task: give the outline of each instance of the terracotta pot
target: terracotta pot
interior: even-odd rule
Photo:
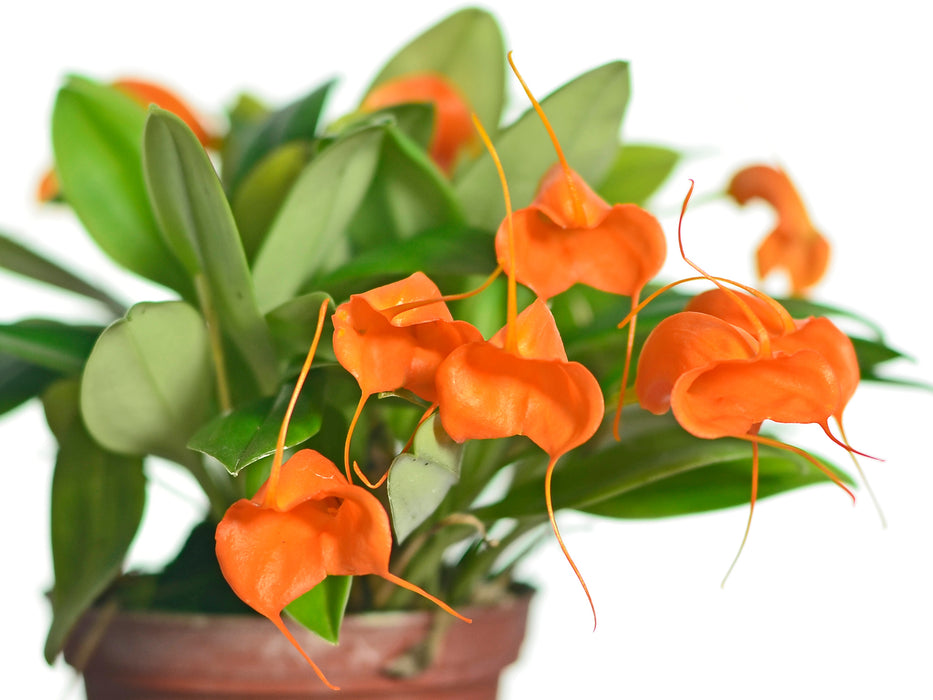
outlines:
[[[467,608],[463,612],[474,620],[471,626],[456,620],[444,630],[434,662],[424,671],[408,678],[391,677],[385,669],[425,640],[436,617],[430,612],[373,613],[346,617],[337,647],[294,625],[293,632],[315,662],[341,691],[337,693],[326,688],[290,643],[268,621],[261,617],[143,612],[118,612],[103,628],[98,611],[84,617],[65,649],[66,660],[74,665],[82,665],[88,700],[203,700],[210,698],[233,700],[293,700],[324,697],[352,700],[364,698],[407,700],[495,700],[500,672],[516,659],[525,633],[529,596],[509,599],[495,606]],[[85,665],[80,659],[83,642],[98,629],[104,632]]]

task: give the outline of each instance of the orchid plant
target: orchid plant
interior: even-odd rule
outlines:
[[[127,607],[263,614],[298,646],[282,622],[282,612],[334,642],[345,612],[433,605],[462,618],[455,608],[511,593],[516,562],[550,532],[585,589],[584,577],[562,542],[555,513],[564,508],[609,518],[659,518],[748,504],[766,496],[830,480],[851,494],[857,481],[830,461],[780,441],[774,423],[817,423],[839,454],[857,457],[842,428],[842,413],[862,380],[883,381],[877,368],[897,356],[869,321],[804,298],[825,270],[830,253],[784,171],[763,164],[740,170],[722,194],[742,204],[756,196],[774,205],[778,224],[758,251],[761,276],[784,266],[794,295],[781,301],[696,266],[699,295],[657,280],[670,238],[645,205],[680,158],[666,147],[618,142],[629,93],[629,66],[616,61],[583,74],[538,102],[512,62],[531,107],[512,123],[502,123],[509,75],[501,31],[491,15],[475,9],[455,13],[405,46],[376,74],[355,112],[327,121],[323,113],[331,82],[280,108],[243,94],[229,111],[227,129],[212,128],[169,90],[136,79],[104,83],[73,75],[56,96],[52,125],[54,168],[40,185],[40,198],[70,208],[99,247],[117,264],[172,291],[174,300],[125,304],[10,238],[0,238],[4,268],[100,301],[114,320],[97,326],[46,319],[0,326],[0,404],[5,411],[38,396],[59,446],[52,491],[53,621],[44,653],[52,661],[87,608],[110,600]],[[121,565],[141,521],[147,485],[144,464],[151,457],[168,459],[197,478],[209,505],[181,552],[158,573],[124,572]],[[846,336],[831,319],[855,319],[861,332]],[[688,246],[702,256],[702,233],[694,233]]]

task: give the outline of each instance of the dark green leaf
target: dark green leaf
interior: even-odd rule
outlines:
[[[376,77],[367,92],[385,81],[412,73],[436,72],[446,76],[465,96],[470,106],[490,133],[494,134],[498,126],[505,96],[505,51],[501,31],[494,17],[484,10],[469,8],[452,14],[414,39],[389,60]]]
[[[329,642],[337,644],[339,640],[339,632],[348,600],[353,576],[327,576],[323,581],[288,605],[285,610],[288,615]]]
[[[280,390],[277,397],[264,398],[213,419],[197,431],[188,442],[188,447],[212,456],[224,465],[231,474],[236,475],[244,468],[273,453],[278,435],[293,388],[290,384]],[[316,434],[321,427],[324,383],[315,373],[311,373],[296,403],[286,436],[285,448],[299,444]]]
[[[614,162],[598,190],[600,195],[610,203],[630,203],[644,205],[650,197],[663,183],[673,170],[680,157],[678,152],[664,147],[638,144],[625,144],[619,148]]]
[[[563,86],[540,102],[557,135],[570,166],[588,182],[597,183],[603,179],[616,152],[620,127],[629,96],[629,72],[627,63],[613,62],[589,71]],[[494,142],[508,181],[513,206],[517,208],[527,206],[535,195],[539,182],[549,167],[558,161],[547,132],[536,113],[530,108],[514,123],[502,131]],[[505,214],[503,195],[495,167],[490,156],[485,154],[457,173],[454,184],[471,224],[491,230],[497,230]]]
[[[344,236],[346,228],[370,186],[378,161],[385,132],[383,128],[374,128],[353,133],[329,146],[306,166],[292,187],[258,253],[252,270],[260,309],[266,313],[293,298],[316,272],[338,265],[350,254]]]
[[[445,432],[435,413],[424,423],[415,435],[412,453],[403,453],[397,456],[390,467],[387,483],[387,491],[396,538],[401,543],[408,535],[432,514],[458,479],[463,446],[454,442]]]
[[[228,191],[235,193],[242,181],[263,158],[283,144],[296,140],[311,141],[315,136],[320,116],[328,95],[335,82],[331,80],[317,88],[304,97],[281,109],[263,118],[241,145],[241,152],[237,158],[230,166],[230,175]]]
[[[116,322],[102,333],[88,359],[82,379],[81,410],[89,432],[104,447],[123,454],[159,454],[175,459],[187,452],[185,444],[195,428],[205,422],[210,403],[213,374],[210,361],[209,343],[202,317],[185,302],[139,303],[130,309],[125,318]]]
[[[113,454],[98,446],[84,430],[80,420],[74,420],[61,442],[52,484],[51,511],[51,532],[55,583],[52,593],[53,620],[45,646],[45,657],[51,663],[59,653],[70,630],[80,617],[116,577],[141,520],[145,498],[145,480],[142,459]]]
[[[145,125],[143,161],[146,182],[158,221],[172,249],[198,284],[198,296],[205,313],[216,312],[220,326],[246,359],[262,390],[272,392],[278,380],[277,360],[266,325],[253,296],[251,277],[233,216],[219,180],[207,155],[195,136],[182,120],[169,112],[153,106]]]
[[[23,360],[62,374],[77,374],[83,369],[86,359],[103,328],[92,326],[74,326],[50,320],[28,320],[10,324],[0,324],[0,352],[18,357]]]
[[[52,139],[56,168],[65,198],[100,248],[117,262],[137,274],[170,287],[191,298],[192,286],[181,265],[164,242],[151,210],[143,177],[141,161],[142,135],[147,112],[135,101],[121,91],[73,76],[58,93],[52,116]]]
[[[37,281],[88,297],[102,303],[116,314],[122,315],[125,310],[122,304],[102,290],[88,283],[67,270],[8,237],[0,234],[0,266],[12,272]]]
[[[39,395],[53,381],[60,376],[55,372],[35,365],[12,356],[0,353],[0,415],[5,414],[25,402]]]

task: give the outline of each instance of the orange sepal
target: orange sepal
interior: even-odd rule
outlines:
[[[741,205],[752,199],[759,198],[767,202],[774,208],[777,218],[777,224],[761,243],[757,252],[758,275],[763,279],[776,269],[785,269],[790,278],[792,295],[801,296],[823,277],[828,266],[830,247],[825,238],[814,228],[801,198],[787,175],[782,169],[761,165],[747,167],[734,175],[727,192]]]
[[[666,245],[660,224],[650,213],[633,204],[609,205],[591,190],[579,175],[572,171],[572,190],[563,168],[556,163],[545,177],[536,199],[530,206],[513,214],[515,258],[515,278],[544,299],[552,298],[578,282],[607,292],[635,296],[661,268],[666,254]],[[502,222],[496,236],[497,259],[507,273],[511,268],[508,243],[508,222]],[[579,197],[579,214],[572,198],[574,191]]]
[[[113,82],[112,85],[134,99],[146,108],[151,103],[174,114],[183,120],[204,147],[212,147],[216,145],[216,139],[195,114],[191,107],[177,95],[163,86],[152,82],[131,78],[123,78]]]
[[[399,104],[422,102],[431,103],[435,110],[435,124],[429,151],[431,157],[441,170],[448,174],[452,171],[462,150],[472,144],[475,139],[470,108],[467,100],[451,82],[439,73],[424,72],[404,75],[385,82],[375,87],[364,99],[361,108],[367,112]]]

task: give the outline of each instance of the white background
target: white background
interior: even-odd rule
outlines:
[[[761,502],[745,554],[724,591],[718,584],[741,538],[747,512],[740,510],[660,522],[610,523],[561,515],[565,537],[593,592],[601,622],[593,634],[585,599],[555,545],[549,543],[524,566],[525,578],[541,587],[523,656],[505,678],[502,697],[682,698],[932,697],[933,602],[930,429],[933,394],[864,385],[847,409],[847,431],[854,445],[887,461],[865,465],[890,522],[884,531],[863,489],[856,508],[832,485]],[[778,159],[798,182],[817,224],[835,244],[831,270],[815,297],[853,308],[883,323],[891,344],[909,351],[918,361],[895,368],[902,375],[933,380],[930,277],[931,109],[927,97],[933,60],[921,2],[884,2],[596,2],[574,0],[565,4],[501,2],[493,6],[526,78],[539,97],[580,72],[615,58],[631,60],[634,89],[622,135],[631,140],[666,143],[691,153],[656,203],[669,236],[676,232],[674,214],[692,176],[701,195],[721,190],[733,169],[750,161]],[[342,78],[330,115],[354,106],[376,68],[404,42],[458,6],[448,2],[322,3],[107,2],[87,0],[79,3],[17,3],[5,9],[0,50],[0,227],[131,299],[153,298],[154,291],[111,269],[66,214],[39,208],[32,200],[35,182],[50,159],[48,124],[54,93],[67,71],[108,79],[131,73],[172,84],[204,113],[220,115],[241,88],[275,102],[288,102],[329,76]],[[0,421],[5,496],[0,518],[3,541],[1,665],[8,687],[28,687],[29,698],[81,698],[62,663],[50,670],[40,656],[49,616],[42,594],[52,579],[48,541],[48,495],[53,449],[37,407],[31,404]],[[687,247],[697,261],[721,275],[752,281],[752,251],[770,223],[769,212],[714,203],[692,208],[686,224]],[[159,561],[176,546],[198,509],[159,485],[130,560],[136,566]],[[1,282],[0,321],[43,314],[93,320],[93,307],[21,283]],[[814,430],[792,432],[794,439],[845,460]],[[153,471],[160,483],[191,490],[171,469]],[[672,257],[665,276],[684,275],[684,265]],[[513,80],[514,111],[525,106]]]

